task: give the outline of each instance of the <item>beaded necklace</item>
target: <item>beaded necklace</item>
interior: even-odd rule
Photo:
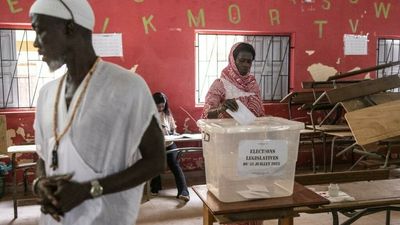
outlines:
[[[62,86],[62,85],[65,80],[67,76],[66,77],[67,74],[64,75],[60,81],[58,86],[57,91],[54,107],[53,122],[54,126],[53,127],[53,132],[55,139],[55,143],[54,147],[52,151],[52,160],[50,168],[51,167],[55,171],[58,167],[58,154],[57,152],[60,141],[62,138],[67,132],[71,126],[77,112],[77,110],[80,104],[87,89],[90,80],[95,70],[97,65],[100,60],[99,56],[93,65],[84,79],[83,89],[79,95],[73,109],[72,114],[67,124],[64,128],[61,133],[57,134],[58,124],[58,107]]]

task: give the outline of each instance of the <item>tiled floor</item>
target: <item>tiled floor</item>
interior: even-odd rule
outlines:
[[[141,205],[140,214],[136,225],[202,225],[202,204],[199,198],[191,190],[191,202],[184,204],[175,198],[176,189],[168,189],[160,192],[159,196],[155,197]],[[12,201],[4,201],[0,203],[0,225],[33,225],[38,223],[39,211],[39,206],[27,206],[19,207],[19,219],[12,221]],[[326,213],[319,214],[302,214],[294,220],[294,224],[299,225],[328,225],[332,224],[332,218],[330,214]],[[379,213],[364,217],[355,223],[355,225],[381,225],[385,224],[385,213]],[[392,212],[392,225],[400,225],[400,212]],[[277,221],[276,220],[264,221],[264,225],[276,225]],[[340,221],[344,221],[345,217],[340,215]]]

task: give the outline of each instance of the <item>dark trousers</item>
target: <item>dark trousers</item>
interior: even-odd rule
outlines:
[[[172,172],[175,178],[175,181],[178,192],[177,196],[181,195],[189,195],[185,177],[177,159],[178,152],[172,152],[174,153],[169,153],[166,155],[168,167]],[[162,189],[161,181],[161,177],[157,176],[151,180],[150,186],[151,188],[151,192],[156,193],[160,190]],[[166,150],[170,150],[178,148],[177,147],[175,143],[167,147]]]

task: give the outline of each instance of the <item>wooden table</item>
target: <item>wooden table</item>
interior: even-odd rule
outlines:
[[[16,145],[8,147],[7,152],[11,153],[12,157],[11,158],[12,167],[13,183],[13,198],[14,216],[15,220],[18,216],[17,205],[18,205],[17,198],[17,192],[16,194],[17,188],[16,173],[16,169],[32,167],[36,165],[36,163],[34,162],[21,164],[17,164],[16,159],[16,154],[21,153],[35,153],[36,151],[36,145]]]
[[[393,206],[400,204],[400,179],[392,179],[390,180],[362,181],[358,182],[343,183],[339,184],[340,190],[355,198],[355,201],[340,202],[327,204],[328,205],[322,205],[317,208],[301,207],[295,209],[295,212],[302,213],[313,213],[332,212],[334,225],[339,224],[337,212],[342,211],[350,211],[359,209],[363,209],[342,224],[351,224],[362,216],[377,212],[389,210],[395,210],[399,212],[400,208]],[[308,186],[316,189],[316,191],[322,191],[327,190],[328,184],[324,185],[314,185]],[[386,224],[390,224],[390,211],[387,215],[387,219]]]
[[[192,187],[195,193],[199,196],[203,203],[203,225],[212,225],[215,220],[221,223],[229,223],[243,221],[277,219],[279,220],[280,225],[293,225],[293,217],[298,216],[298,213],[294,211],[294,208],[304,206],[314,208],[325,204],[329,204],[329,201],[310,190],[295,182],[293,195],[288,197],[274,198],[241,202],[225,203],[218,200],[212,193],[208,191],[206,185],[200,185]]]
[[[172,141],[177,143],[188,142],[201,142],[202,140],[202,134],[200,133],[197,133],[193,134],[188,134],[172,135],[168,135],[164,136],[165,142],[169,142]],[[192,146],[188,147],[180,147],[166,151],[167,154],[174,152],[178,152],[178,154],[177,158],[178,158],[184,153],[193,152],[202,151],[202,147],[200,146]]]
[[[182,142],[199,141],[203,140],[202,139],[202,134],[200,133],[196,133],[194,134],[189,134],[171,135],[166,135],[164,136],[166,143],[167,141]]]

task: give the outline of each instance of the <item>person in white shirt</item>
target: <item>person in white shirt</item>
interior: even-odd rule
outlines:
[[[36,179],[33,184],[33,190],[39,196],[42,213],[39,224],[53,224],[118,225],[135,224],[143,191],[143,183],[163,171],[165,158],[164,139],[158,120],[158,113],[147,85],[140,76],[114,64],[103,61],[95,54],[91,40],[94,24],[94,14],[87,0],[36,0],[30,10],[32,26],[37,35],[34,44],[51,70],[56,70],[66,63],[68,70],[64,76],[48,83],[41,89],[37,104],[35,122],[35,139],[39,156]]]
[[[165,135],[172,135],[177,134],[176,129],[177,127],[168,103],[168,99],[165,93],[157,92],[153,94],[154,103],[156,103],[157,107],[160,117],[161,124]],[[167,154],[167,163],[169,168],[172,172],[174,176],[176,185],[178,192],[176,197],[184,202],[188,202],[190,199],[189,191],[188,190],[185,177],[177,159],[178,152],[175,151]],[[151,185],[151,193],[156,196],[162,188],[161,181],[161,177],[157,176],[151,180],[150,187]],[[177,148],[176,144],[171,141],[166,143],[166,150],[172,150]]]

